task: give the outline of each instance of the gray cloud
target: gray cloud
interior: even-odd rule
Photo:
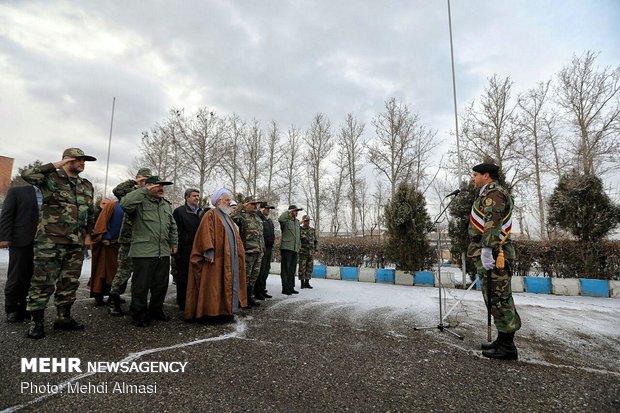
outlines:
[[[367,126],[367,135],[372,135],[370,120],[389,96],[401,97],[430,126],[448,143],[454,127],[452,117],[452,92],[446,2],[406,1],[387,2],[274,1],[255,2],[190,1],[178,2],[13,2],[0,7],[0,64],[12,72],[15,80],[8,87],[19,107],[0,97],[0,121],[7,126],[3,139],[3,155],[16,157],[16,167],[35,158],[52,158],[64,147],[78,144],[90,147],[105,159],[112,96],[117,96],[112,163],[115,175],[124,175],[136,152],[141,132],[167,117],[168,108],[207,106],[223,114],[235,112],[247,119],[255,117],[265,124],[274,118],[284,128],[293,123],[305,130],[315,112],[325,112],[337,126],[348,112],[355,112]],[[570,60],[570,55],[590,48],[603,50],[603,61],[617,64],[620,52],[612,34],[620,13],[615,1],[597,2],[595,6],[584,2],[530,1],[517,3],[452,1],[459,104],[460,109],[479,95],[492,74],[511,75],[517,83],[516,90],[524,90],[549,77]],[[10,144],[18,138],[24,145]],[[93,173],[103,173],[98,165]]]

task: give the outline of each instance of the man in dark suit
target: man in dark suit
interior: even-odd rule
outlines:
[[[190,188],[185,191],[185,204],[175,209],[173,215],[177,226],[179,243],[177,252],[175,256],[176,270],[177,303],[180,310],[184,311],[186,299],[187,283],[191,254],[195,236],[202,216],[202,208],[199,207],[200,199],[199,190]]]
[[[5,307],[7,322],[13,323],[23,321],[26,317],[26,300],[33,272],[33,244],[38,222],[39,212],[39,206],[42,200],[34,186],[29,186],[14,187],[10,188],[5,199],[0,218],[0,248],[9,248],[9,262],[5,292]]]

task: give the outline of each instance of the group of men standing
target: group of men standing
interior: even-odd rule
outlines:
[[[198,189],[188,189],[185,193],[185,203],[173,211],[170,202],[164,198],[164,187],[171,184],[152,174],[149,168],[140,168],[135,178],[121,183],[112,190],[117,200],[104,199],[97,214],[94,204],[94,191],[91,182],[79,176],[84,170],[85,162],[97,160],[76,147],[65,150],[60,161],[33,167],[24,171],[21,176],[30,186],[10,188],[0,220],[0,247],[10,249],[7,282],[5,290],[7,322],[19,322],[29,317],[33,320],[26,336],[34,339],[45,338],[45,309],[52,293],[58,310],[53,329],[68,330],[83,330],[85,326],[70,315],[75,298],[84,257],[84,246],[93,250],[90,290],[97,306],[104,304],[104,296],[109,295],[109,314],[123,317],[122,299],[128,280],[132,278],[130,311],[136,326],[143,327],[154,321],[166,321],[171,318],[163,311],[172,257],[176,265],[177,304],[187,320],[209,316],[229,316],[240,307],[249,308],[260,305],[257,301],[272,297],[266,288],[275,237],[275,229],[269,214],[274,207],[251,197],[245,199],[242,207],[233,211],[231,207],[232,195],[225,187],[216,191],[211,199],[214,209],[207,211],[201,209]],[[292,205],[293,220],[298,229],[286,234],[283,249],[291,248],[296,255],[302,243],[296,214],[300,209]],[[292,290],[288,273],[283,276],[283,292]],[[300,268],[300,280],[306,268]]]
[[[104,295],[109,294],[110,315],[123,316],[120,297],[130,277],[132,281],[130,310],[136,326],[145,327],[153,320],[167,321],[171,318],[162,310],[167,292],[172,255],[176,262],[177,303],[187,321],[212,316],[230,316],[241,307],[248,308],[261,305],[256,301],[271,298],[266,288],[275,237],[274,224],[268,217],[274,207],[253,197],[245,197],[242,208],[232,209],[233,195],[226,187],[216,190],[210,200],[214,208],[205,212],[199,206],[199,192],[193,188],[185,191],[185,203],[173,211],[170,202],[164,198],[164,187],[173,183],[162,180],[147,168],[140,169],[135,178],[119,184],[113,191],[118,201],[104,200],[96,220],[93,184],[79,176],[87,162],[97,160],[77,148],[67,148],[60,161],[33,167],[22,172],[22,178],[33,186],[10,189],[0,219],[0,248],[9,248],[9,266],[5,291],[5,307],[8,322],[21,322],[30,315],[33,320],[26,336],[35,339],[45,338],[44,313],[52,293],[57,312],[53,327],[58,330],[84,330],[84,325],[72,317],[71,309],[75,301],[84,257],[82,248],[93,245],[93,269],[91,279],[91,294],[100,305]],[[490,358],[514,360],[519,358],[513,337],[521,325],[521,319],[515,308],[510,286],[511,266],[515,253],[510,241],[513,201],[508,191],[499,185],[499,169],[495,164],[484,163],[474,166],[472,180],[479,192],[471,210],[469,232],[471,241],[467,255],[475,259],[478,274],[482,275],[482,291],[489,313],[493,316],[498,333],[496,341],[482,345],[483,355]],[[298,262],[301,288],[310,288],[313,258],[317,245],[316,231],[309,226],[310,217],[306,215],[299,221],[297,216],[301,208],[291,204],[278,218],[281,230],[281,266],[282,294],[296,295],[294,276]]]

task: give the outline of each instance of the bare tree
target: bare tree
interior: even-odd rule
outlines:
[[[343,159],[348,179],[348,197],[351,208],[351,232],[355,235],[358,229],[357,224],[358,188],[361,180],[360,176],[362,169],[361,163],[363,158],[365,147],[365,142],[363,138],[363,134],[365,125],[358,123],[357,119],[350,113],[346,115],[345,124],[341,127],[338,141],[340,155]]]
[[[205,193],[205,186],[222,157],[223,152],[222,125],[221,119],[216,116],[214,112],[204,108],[199,108],[196,113],[190,117],[186,117],[181,109],[174,111],[173,116],[175,135],[175,140],[183,156],[184,163],[192,168],[196,175],[198,188],[202,199]]]
[[[292,204],[293,198],[295,195],[295,189],[298,184],[298,171],[300,160],[301,150],[300,146],[302,141],[301,131],[292,125],[288,130],[287,139],[281,148],[282,157],[281,160],[282,166],[280,169],[280,175],[284,182],[283,186],[286,193],[287,205]]]
[[[343,148],[339,146],[339,150],[334,164],[336,167],[336,175],[335,177],[328,187],[328,191],[330,195],[330,202],[331,221],[330,228],[333,236],[336,237],[340,229],[340,218],[345,184],[348,177],[347,174],[347,162],[346,155]]]
[[[247,132],[241,135],[242,139],[242,144],[239,151],[239,174],[245,186],[245,190],[246,194],[257,195],[257,191],[259,175],[259,171],[262,171],[265,149],[261,146],[263,135],[259,121],[254,119]]]
[[[225,121],[225,126],[223,130],[225,139],[224,151],[220,160],[220,168],[222,173],[227,176],[230,181],[233,194],[237,194],[238,189],[239,173],[240,167],[238,163],[239,149],[242,141],[242,137],[245,132],[246,127],[245,123],[238,115],[233,113]]]
[[[511,99],[511,91],[513,83],[509,77],[501,79],[497,74],[488,79],[489,83],[480,99],[478,105],[474,102],[466,108],[462,124],[462,145],[461,149],[466,158],[479,161],[486,159],[493,159],[503,172],[510,187],[513,187],[525,178],[523,168],[520,164],[520,156],[518,148],[519,137],[515,125],[515,110],[516,106]]]
[[[518,105],[520,110],[518,121],[523,139],[521,139],[523,162],[529,164],[532,170],[532,178],[536,192],[538,215],[540,227],[539,235],[542,240],[547,238],[546,232],[545,207],[546,203],[543,193],[543,175],[545,171],[546,160],[553,153],[555,134],[553,133],[555,121],[555,117],[547,108],[549,99],[550,81],[539,83],[536,88],[530,90],[518,98]]]
[[[304,139],[308,152],[305,157],[308,174],[311,178],[314,215],[317,232],[320,232],[320,222],[321,202],[324,197],[321,186],[322,178],[325,172],[323,165],[324,162],[332,150],[334,145],[332,137],[331,124],[326,115],[320,113],[315,115],[312,121],[308,132]]]
[[[573,148],[577,161],[579,170],[585,174],[602,174],[617,166],[620,153],[620,140],[618,135],[620,124],[620,65],[615,68],[606,67],[599,71],[594,65],[598,54],[592,51],[586,51],[582,56],[574,56],[571,64],[563,68],[558,75],[558,102],[570,117],[570,123],[576,134],[577,138]]]
[[[267,146],[267,167],[266,165],[267,173],[267,193],[271,194],[273,189],[272,187],[274,179],[280,171],[281,165],[281,159],[283,158],[283,154],[280,150],[281,145],[280,142],[280,130],[276,122],[272,121],[268,131]]]
[[[366,235],[366,230],[368,222],[368,218],[372,207],[369,201],[368,185],[365,180],[360,180],[356,188],[357,192],[356,198],[358,201],[356,208],[357,210],[356,212],[358,216],[361,229],[362,237]],[[355,232],[353,235],[356,236]]]
[[[376,189],[372,196],[372,208],[370,211],[370,216],[371,220],[370,225],[370,235],[373,236],[375,231],[377,231],[378,235],[381,236],[381,228],[384,221],[385,206],[389,202],[388,197],[388,190],[382,180],[378,180]],[[368,202],[363,202],[366,204],[371,204]],[[364,199],[366,196],[364,193]]]
[[[392,198],[400,182],[414,178],[414,184],[422,178],[423,169],[418,170],[416,163],[427,160],[431,150],[435,147],[434,140],[435,133],[427,130],[421,125],[417,114],[411,114],[407,106],[401,102],[397,102],[394,97],[385,102],[386,111],[378,114],[373,121],[377,139],[367,146],[368,152],[368,159],[373,165],[377,171],[385,176],[390,186],[390,191]]]

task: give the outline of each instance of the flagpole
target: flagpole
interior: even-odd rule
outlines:
[[[113,126],[114,115],[115,105],[115,97],[113,97],[112,111],[111,118],[109,137],[109,140],[107,156],[106,170],[105,177],[104,191],[103,196],[105,197],[107,193],[108,174],[109,170],[109,166],[111,147],[112,134]]]
[[[463,175],[462,161],[460,149],[459,129],[458,118],[457,101],[456,90],[455,67],[454,61],[453,40],[452,30],[451,13],[450,0],[447,0],[448,12],[450,45],[451,61],[452,75],[453,97],[454,114],[455,122],[455,128],[456,144],[458,164],[458,184],[460,187]],[[462,283],[464,289],[466,286],[466,260],[464,254],[462,254],[462,260],[461,264],[462,268]]]

